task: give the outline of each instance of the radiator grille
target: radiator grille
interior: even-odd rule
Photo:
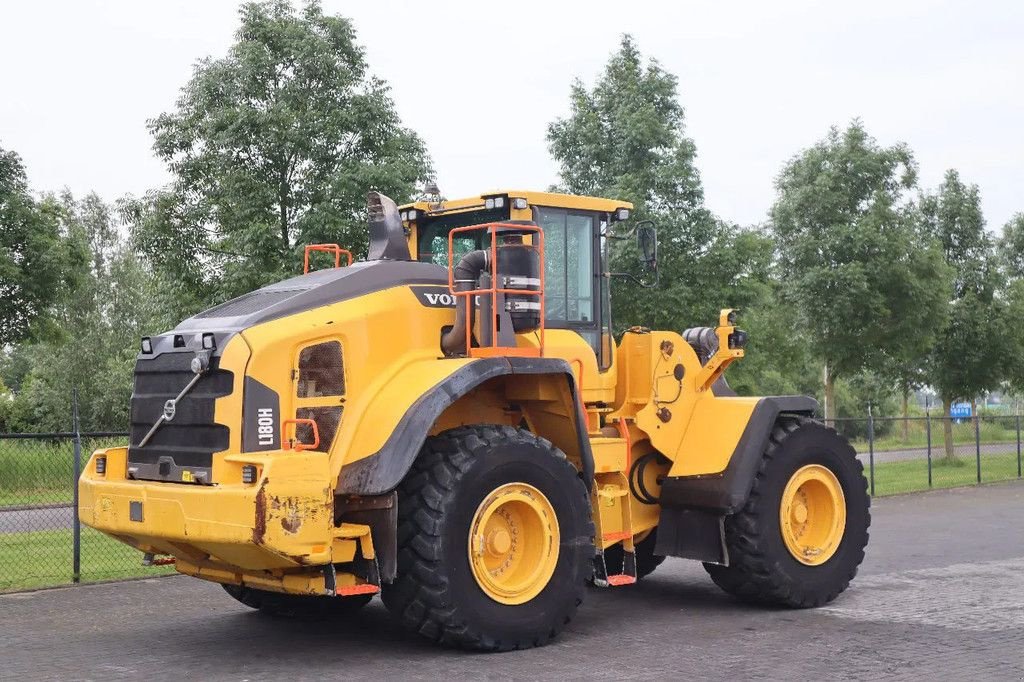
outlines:
[[[177,467],[212,467],[212,453],[227,449],[229,435],[227,427],[214,423],[214,409],[216,398],[231,394],[233,377],[230,371],[218,369],[219,358],[211,358],[209,369],[189,392],[177,403],[173,419],[161,425],[143,448],[138,445],[164,412],[164,404],[175,397],[195,377],[190,367],[194,352],[172,352],[149,358],[139,359],[136,364],[133,394],[131,400],[131,422],[128,464],[157,464],[161,458],[170,457]]]

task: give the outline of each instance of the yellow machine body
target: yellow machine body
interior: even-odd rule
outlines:
[[[200,468],[158,457],[150,464],[133,464],[128,447],[95,451],[80,480],[81,521],[152,555],[172,557],[179,572],[219,582],[300,594],[346,593],[374,581],[355,564],[376,561],[394,539],[381,524],[393,523],[394,487],[427,436],[467,423],[523,426],[554,443],[590,480],[597,551],[621,542],[626,549],[660,522],[662,507],[631,495],[631,475],[638,457],[659,453],[642,472],[644,488],[655,497],[668,478],[699,486],[723,478],[762,399],[736,396],[717,389],[726,366],[744,353],[728,341],[735,328],[726,310],[718,324],[719,349],[703,360],[680,333],[633,328],[616,342],[608,329],[600,341],[608,353],[602,364],[594,344],[573,328],[547,327],[543,341],[544,371],[497,358],[449,357],[440,350],[440,336],[454,323],[456,312],[446,281],[399,282],[285,314],[225,332],[213,310],[153,341],[199,349],[212,333],[219,390],[179,398],[176,414],[154,432],[169,449],[180,419],[201,420],[201,414],[179,415],[191,399],[212,406],[212,418],[196,434],[214,434],[219,447]],[[443,203],[421,202],[401,207],[411,256],[423,269],[440,251],[425,252],[420,237],[433,214],[449,216],[480,211],[488,197],[502,197],[508,220],[536,220],[538,206],[587,212],[604,222],[629,203],[556,194],[509,191]],[[340,348],[342,380],[334,390],[310,390],[302,363],[318,351]],[[146,381],[163,381],[158,371],[149,379],[137,373],[132,444],[137,449],[160,408],[146,406]],[[274,437],[273,447],[248,445],[249,401],[260,391],[278,401],[258,414]],[[355,283],[392,264],[356,263],[347,276]],[[535,332],[516,335],[517,347],[538,349],[541,335]],[[303,449],[310,439],[309,415],[318,421],[319,449]],[[333,273],[314,272],[294,281],[328,282]],[[170,349],[150,363],[177,357]],[[607,273],[596,271],[593,278],[607,284]],[[252,437],[265,440],[258,428]]]

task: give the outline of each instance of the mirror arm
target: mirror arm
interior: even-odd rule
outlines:
[[[606,276],[610,278],[623,278],[628,279],[644,288],[652,288],[657,286],[659,282],[658,270],[655,266],[653,270],[655,276],[653,282],[646,282],[632,273],[620,272],[609,272]]]

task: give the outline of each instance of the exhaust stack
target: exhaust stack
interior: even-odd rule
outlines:
[[[369,220],[369,247],[368,260],[411,260],[409,249],[399,213],[396,203],[388,197],[376,191],[370,191],[367,196],[367,204]]]

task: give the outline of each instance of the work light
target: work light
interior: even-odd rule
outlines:
[[[141,350],[143,354],[152,354],[152,343],[150,337],[142,337],[141,342]]]

